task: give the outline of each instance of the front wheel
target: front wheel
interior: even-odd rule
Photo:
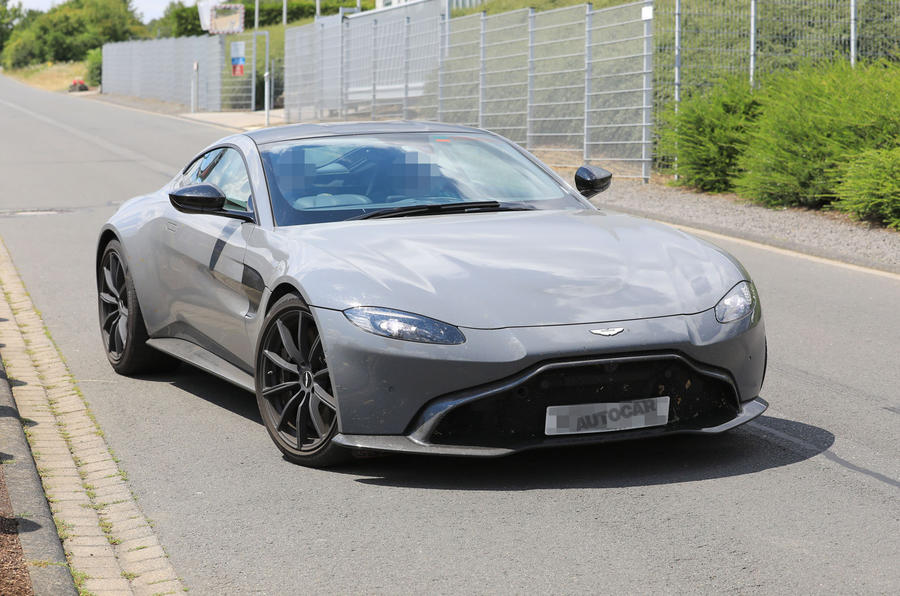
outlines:
[[[178,366],[178,361],[146,345],[148,335],[143,319],[132,277],[129,271],[120,243],[116,240],[111,240],[105,247],[100,260],[98,272],[98,301],[101,335],[108,360],[116,372],[123,375],[129,375],[170,370]]]
[[[331,441],[337,431],[337,406],[324,350],[319,333],[309,309],[301,299],[294,295],[287,295],[278,300],[266,318],[257,351],[256,366],[256,393],[259,410],[269,435],[288,460],[304,466],[323,467],[334,465],[348,459],[350,452]]]

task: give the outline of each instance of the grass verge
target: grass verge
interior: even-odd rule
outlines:
[[[84,79],[87,71],[85,62],[80,62],[43,63],[29,66],[18,69],[4,69],[3,74],[35,87],[54,92],[66,91],[74,79]]]

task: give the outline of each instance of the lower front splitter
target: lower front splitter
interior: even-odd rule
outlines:
[[[353,449],[432,455],[478,457],[498,457],[532,449],[592,444],[678,434],[718,434],[746,423],[762,414],[769,407],[766,401],[758,397],[741,405],[741,410],[736,417],[722,424],[708,428],[671,430],[661,427],[617,432],[554,438],[539,442],[511,447],[495,447],[447,445],[423,442],[406,435],[361,435],[337,434],[333,439],[334,443]]]

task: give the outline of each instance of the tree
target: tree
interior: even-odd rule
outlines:
[[[21,4],[13,4],[8,0],[0,0],[0,50],[1,52],[5,44],[10,37],[17,22],[22,18],[23,14]]]
[[[12,69],[43,61],[64,61],[83,60],[89,50],[99,47],[108,42],[122,41],[147,35],[146,28],[140,23],[129,0],[69,0],[52,8],[46,13],[22,15],[15,20],[12,32],[0,56],[4,65]],[[5,8],[8,0],[0,0]]]

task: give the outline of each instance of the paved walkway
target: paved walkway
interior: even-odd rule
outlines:
[[[107,445],[103,435],[25,288],[5,247],[0,242],[0,283],[6,300],[0,300],[0,343],[3,347],[3,361],[21,421],[28,421],[26,433],[71,573],[78,588],[98,596],[127,594],[144,595],[179,593],[184,589],[154,533],[125,482],[126,477]]]
[[[180,117],[210,124],[242,130],[252,130],[265,127],[265,113],[261,111],[254,112],[214,112],[180,113]],[[270,110],[270,119],[269,126],[277,126],[285,124],[284,109]]]

